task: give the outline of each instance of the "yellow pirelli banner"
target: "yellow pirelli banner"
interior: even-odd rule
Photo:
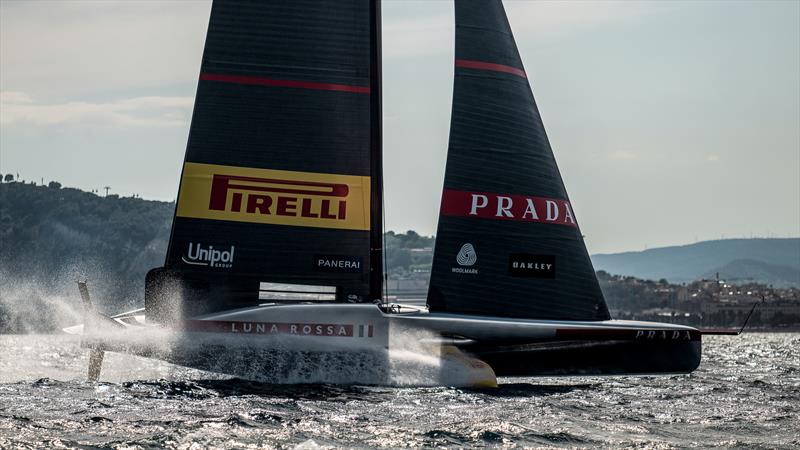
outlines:
[[[370,230],[370,177],[345,175],[249,168],[195,163],[185,163],[177,207],[177,217],[309,227],[360,230]]]

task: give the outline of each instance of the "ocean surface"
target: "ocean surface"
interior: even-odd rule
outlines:
[[[0,335],[0,448],[284,448],[445,446],[450,447],[629,448],[800,448],[800,333],[753,333],[735,337],[705,337],[703,365],[691,375],[658,377],[501,379],[499,389],[478,390],[443,387],[386,387],[315,385],[270,385],[231,379],[136,357],[110,354],[106,358],[100,383],[85,382],[87,356],[76,337],[59,335]]]

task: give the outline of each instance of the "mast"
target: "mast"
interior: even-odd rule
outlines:
[[[382,118],[381,57],[381,5],[380,0],[370,0],[370,119],[371,126],[370,133],[371,155],[371,203],[370,266],[370,300],[381,299],[383,290],[383,176],[382,161]]]

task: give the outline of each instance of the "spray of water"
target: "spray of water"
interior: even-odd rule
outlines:
[[[27,280],[16,280],[6,276],[0,275],[0,333],[13,333],[20,334],[49,332],[82,321],[82,312],[79,303],[65,294],[54,294],[45,286],[39,282]]]
[[[389,346],[387,353],[391,377],[391,384],[402,386],[430,386],[442,384],[441,376],[442,372],[441,347],[430,343],[435,341],[436,336],[429,331],[392,326],[389,335]]]
[[[109,314],[114,314],[141,306],[143,284],[135,289],[109,275],[100,264],[89,261],[65,265],[54,271],[36,270],[25,272],[24,276],[8,268],[10,262],[6,261],[0,267],[0,333],[11,333],[18,334],[59,332],[62,328],[82,322],[83,310],[76,284],[80,280],[90,279],[93,299],[99,311]]]
[[[213,333],[196,333],[188,334],[157,327],[149,327],[143,330],[112,331],[107,330],[90,334],[85,342],[101,344],[106,350],[148,357],[202,370],[206,373],[223,374],[269,383],[284,384],[324,383],[408,386],[471,385],[488,377],[485,368],[476,366],[474,360],[451,348],[445,352],[439,344],[433,344],[435,336],[426,331],[392,328],[388,347],[369,345],[348,345],[345,349],[327,339],[303,336],[236,336]]]
[[[172,379],[204,377],[236,376],[264,382],[286,384],[313,383],[356,384],[409,386],[462,385],[474,376],[474,368],[467,359],[447,357],[439,344],[432,344],[437,338],[428,331],[389,326],[388,345],[372,345],[337,347],[324,338],[281,336],[268,338],[196,333],[188,334],[156,326],[124,330],[104,327],[88,330],[81,340],[83,346],[97,345],[111,352],[106,359],[101,379],[125,380],[149,375]],[[70,292],[52,295],[52,286],[38,281],[22,281],[3,278],[0,284],[0,331],[23,333],[52,332],[84,321],[84,313],[74,280],[81,278],[73,271],[65,271],[52,282],[70,288]],[[181,305],[178,289],[170,295],[174,304]],[[201,371],[184,369],[179,366],[192,367]],[[104,300],[100,296],[99,301],[101,308]],[[92,279],[103,279],[96,274]],[[81,350],[83,356],[89,351]],[[77,377],[86,376],[78,372]],[[157,362],[164,361],[177,365]]]

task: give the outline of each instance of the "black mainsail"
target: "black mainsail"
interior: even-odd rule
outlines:
[[[527,79],[501,0],[455,0],[456,37],[454,90],[449,148],[428,302],[431,311],[522,318],[577,320],[604,320],[610,317]]]
[[[289,0],[265,2],[253,0],[217,0],[213,3],[173,226],[165,266],[148,275],[147,305],[158,309],[165,280],[179,281],[183,292],[182,312],[196,314],[291,298],[360,302],[381,296],[381,178],[379,6],[377,0]]]

